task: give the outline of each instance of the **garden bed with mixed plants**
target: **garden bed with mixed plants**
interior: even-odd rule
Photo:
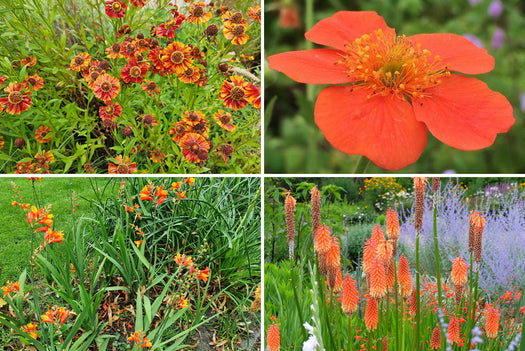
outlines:
[[[1,0],[0,27],[2,34],[0,42],[0,171],[6,173],[174,173],[183,174],[206,173],[256,173],[260,171],[260,3],[253,1],[219,1],[215,2],[150,0],[42,1]]]
[[[260,181],[256,178],[214,178],[158,179],[130,178],[125,180],[110,179],[94,184],[90,215],[80,216],[74,193],[71,202],[71,229],[63,232],[53,224],[68,213],[58,213],[39,194],[39,187],[53,187],[53,179],[46,179],[34,187],[33,202],[28,203],[25,196],[13,181],[14,198],[11,204],[20,211],[20,225],[25,219],[27,234],[26,239],[32,249],[27,251],[27,265],[17,268],[20,272],[16,280],[2,280],[2,293],[0,303],[0,323],[3,350],[18,350],[24,348],[36,350],[177,350],[184,349],[207,350],[258,350],[260,323],[258,311],[260,304]]]
[[[403,200],[393,207],[384,209],[376,221],[364,229],[361,224],[348,226],[336,210],[330,217],[326,208],[349,207],[337,199],[327,200],[326,192],[311,184],[309,197],[291,183],[293,191],[284,192],[284,202],[274,182],[267,180],[265,211],[266,254],[265,273],[265,309],[266,343],[269,351],[284,350],[517,350],[525,346],[520,344],[525,307],[524,288],[525,251],[523,247],[525,223],[522,214],[525,209],[525,197],[519,184],[486,188],[482,196],[469,197],[467,186],[460,182],[448,182],[441,188],[441,178],[414,178],[412,187],[403,190]],[[364,238],[359,237],[362,230],[367,232]]]

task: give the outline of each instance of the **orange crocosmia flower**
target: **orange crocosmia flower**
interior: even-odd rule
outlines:
[[[83,53],[76,55],[72,60],[70,64],[70,68],[71,70],[79,72],[84,70],[88,67],[91,60],[91,56],[87,52],[83,52]]]
[[[184,182],[185,183],[189,184],[190,186],[194,186],[193,185],[195,182],[195,178],[193,177],[189,177],[185,179]]]
[[[226,23],[223,29],[223,33],[226,39],[230,40],[232,44],[237,45],[243,45],[247,43],[249,36],[245,32],[247,28],[244,24],[240,24]]]
[[[165,72],[178,74],[182,73],[188,69],[192,65],[193,61],[191,54],[191,48],[187,46],[180,42],[173,42],[166,47],[163,51],[162,61],[166,70]]]
[[[103,106],[99,107],[99,114],[102,119],[109,118],[112,120],[116,119],[116,118],[121,116],[122,112],[122,106],[117,102],[113,103],[111,103],[105,106]]]
[[[168,191],[168,190],[163,189],[163,186],[158,186],[155,191],[155,195],[157,198],[157,206],[162,203],[167,199]]]
[[[152,194],[151,190],[152,192],[153,185],[149,184],[151,185],[145,185],[143,189],[141,190],[140,195],[140,199],[144,201],[148,200],[153,201]]]
[[[210,143],[204,137],[199,134],[195,133],[187,133],[179,140],[179,145],[182,149],[182,153],[187,162],[199,163],[202,159],[202,154],[203,152],[207,153],[210,148]]]
[[[50,230],[49,227],[44,236],[44,243],[50,243],[48,244],[57,243],[61,243],[64,239],[64,235],[62,231]]]
[[[224,129],[230,132],[232,132],[235,130],[236,126],[232,124],[232,117],[230,113],[224,111],[224,110],[220,109],[217,113],[214,113],[214,118],[217,123]]]
[[[489,89],[486,84],[474,78],[452,73],[477,74],[487,73],[494,68],[494,59],[486,51],[459,35],[442,33],[408,36],[398,36],[376,12],[368,11],[359,12],[343,11],[317,23],[305,36],[314,43],[332,47],[305,51],[295,51],[269,56],[269,67],[284,73],[298,82],[310,84],[348,84],[329,87],[321,91],[315,106],[315,121],[329,142],[336,148],[345,153],[364,155],[380,167],[391,170],[397,170],[417,161],[426,145],[428,129],[438,139],[448,145],[461,150],[478,150],[492,145],[498,133],[505,133],[513,126],[514,120],[512,107],[504,96]]]
[[[67,311],[64,307],[60,307],[56,313],[58,318],[59,324],[59,326],[63,326],[62,325],[70,314],[72,312],[68,310]]]
[[[152,346],[152,345],[148,338],[147,338],[142,330],[141,330],[133,332],[130,337],[127,338],[127,341],[134,341],[137,347],[140,348],[144,347],[149,348],[153,347]]]
[[[499,326],[499,322],[500,314],[497,308],[491,307],[488,309],[487,314],[485,328],[488,339],[492,339],[496,338],[498,332]]]
[[[54,311],[52,310],[50,310],[45,313],[45,314],[41,316],[42,322],[43,323],[49,323],[56,324],[56,322],[54,318]]]
[[[99,75],[93,85],[93,91],[96,97],[101,100],[105,102],[106,104],[110,104],[113,99],[119,94],[120,90],[120,83],[118,79],[105,73]]]
[[[28,323],[20,328],[22,332],[29,333],[33,339],[35,339],[41,336],[36,332],[37,324],[35,323]]]
[[[205,12],[205,8],[206,4],[198,1],[191,4],[189,10],[190,14],[186,17],[186,21],[189,23],[197,24],[204,23],[208,22],[211,18],[213,13],[209,12]]]
[[[15,292],[19,292],[19,282],[11,283],[13,282],[7,281],[5,286],[2,287],[3,292],[4,290],[4,294],[3,296],[4,298],[11,293]]]
[[[137,171],[136,163],[135,162],[131,163],[131,159],[127,156],[126,155],[124,161],[122,155],[116,155],[115,160],[116,164],[110,163],[108,165],[108,173],[111,174],[125,174],[136,173]]]
[[[35,74],[30,76],[23,81],[23,83],[29,83],[33,91],[37,91],[44,87],[44,83],[43,78],[39,76],[35,72]]]
[[[145,241],[143,240],[138,240],[133,242],[136,244],[137,248],[140,248],[140,245]]]
[[[453,260],[452,265],[451,277],[454,284],[454,285],[458,286],[462,286],[466,285],[468,273],[467,275],[467,269],[468,267],[466,262],[459,255],[457,258]]]
[[[207,266],[205,270],[200,270],[198,276],[197,274],[197,278],[205,282],[207,282],[208,278],[210,274],[209,270],[209,266],[208,268]]]
[[[357,311],[357,306],[359,299],[359,292],[356,287],[356,283],[354,279],[350,275],[346,275],[343,281],[342,286],[342,298],[341,303],[343,312],[346,314],[351,314]]]
[[[29,109],[31,105],[31,94],[26,85],[27,84],[15,82],[13,83],[9,83],[7,87],[4,88],[4,91],[8,93],[8,97],[0,97],[0,112],[7,106],[6,112],[10,114],[19,114]]]
[[[178,192],[174,194],[178,197],[179,202],[182,198],[186,198],[186,191],[182,191],[184,192]]]
[[[52,136],[47,137],[49,136],[47,135],[51,133],[51,128],[47,126],[40,126],[35,132],[35,139],[40,143],[47,143],[51,141],[52,140]]]
[[[219,97],[223,102],[224,106],[231,109],[236,110],[244,108],[249,102],[249,101],[246,95],[246,90],[250,83],[244,81],[242,77],[234,75],[230,77],[231,82],[225,80],[222,85],[219,93]]]
[[[279,351],[280,349],[280,333],[279,326],[276,324],[271,324],[268,329],[267,333],[267,337],[266,341],[269,351]]]
[[[176,190],[180,190],[180,186],[184,183],[181,181],[177,182],[173,182],[171,187],[170,189],[174,191]]]

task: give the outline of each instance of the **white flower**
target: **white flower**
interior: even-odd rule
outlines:
[[[311,335],[309,339],[303,343],[303,351],[317,351],[317,346],[318,348],[319,344],[315,335]]]

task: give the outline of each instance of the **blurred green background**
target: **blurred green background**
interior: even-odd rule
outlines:
[[[427,146],[418,161],[395,173],[439,173],[451,171],[458,173],[525,173],[525,128],[523,120],[525,116],[525,38],[523,34],[525,26],[525,2],[520,0],[358,0],[352,1],[334,0],[283,0],[265,3],[265,57],[281,52],[308,49],[313,46],[304,37],[304,32],[313,24],[342,10],[373,10],[383,17],[389,26],[395,28],[398,34],[411,35],[421,33],[445,32],[468,36],[478,40],[496,60],[493,72],[476,77],[487,83],[490,88],[505,95],[514,107],[515,124],[509,133],[499,134],[491,147],[478,151],[465,152],[447,146],[436,139],[429,133]],[[347,155],[334,149],[325,139],[314,121],[313,111],[316,97],[324,86],[307,86],[293,81],[281,73],[269,69],[265,60],[265,102],[266,106],[265,125],[265,173],[352,173],[359,157],[354,155]],[[382,173],[387,172],[371,163],[366,173]],[[313,11],[307,11],[309,1],[313,4]]]

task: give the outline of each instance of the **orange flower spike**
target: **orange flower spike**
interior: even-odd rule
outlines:
[[[379,225],[374,226],[372,230],[371,239],[377,244],[379,244],[386,240],[385,239],[383,228],[378,224]]]
[[[280,333],[279,326],[276,324],[271,324],[268,329],[267,334],[267,346],[269,350],[270,351],[280,351]]]
[[[318,226],[319,228],[320,222],[320,210],[321,194],[316,185],[311,190],[311,216],[312,238],[315,242],[316,233]]]
[[[359,292],[356,287],[356,283],[350,275],[346,275],[344,279],[342,284],[343,288],[342,293],[342,299],[341,303],[343,312],[348,315],[352,314],[352,313],[356,312],[359,299]]]
[[[388,209],[386,213],[386,232],[389,239],[396,241],[398,240],[400,233],[400,229],[398,216],[396,211],[392,209]]]
[[[386,295],[387,289],[387,285],[385,267],[383,261],[377,258],[372,261],[372,265],[370,271],[370,286],[369,288],[370,292],[370,296],[378,299],[382,298]]]
[[[463,286],[466,284],[468,275],[467,272],[467,268],[468,268],[466,263],[459,255],[457,258],[453,260],[452,264],[452,268],[451,277],[454,284],[454,285],[459,286]]]
[[[391,291],[393,290],[390,290],[394,287],[395,281],[395,264],[394,259],[391,259],[388,263],[388,267],[386,271],[387,277],[387,288]]]
[[[496,338],[498,332],[499,326],[499,322],[500,314],[497,308],[491,307],[488,309],[487,314],[485,328],[488,339],[492,339]]]
[[[363,270],[366,274],[370,274],[370,269],[372,265],[373,260],[376,258],[376,243],[371,239],[366,239],[365,242],[363,252]]]
[[[407,258],[402,254],[399,259],[398,276],[399,291],[405,297],[409,297],[412,292],[412,279]]]
[[[316,250],[318,254],[326,254],[330,251],[331,245],[331,236],[330,229],[326,224],[325,226],[324,224],[318,227],[315,243],[315,250]]]
[[[473,78],[451,73],[476,74],[487,73],[494,68],[494,60],[485,49],[479,48],[461,36],[447,33],[398,36],[393,28],[388,27],[383,18],[373,11],[341,11],[319,22],[304,35],[312,42],[330,47],[310,50],[281,53],[268,58],[270,68],[284,73],[298,82],[309,84],[353,84],[344,86],[332,86],[322,90],[317,100],[314,114],[316,122],[327,139],[334,147],[346,153],[364,155],[383,168],[393,170],[400,169],[416,161],[425,148],[428,130],[443,143],[461,150],[478,150],[492,145],[498,133],[507,132],[514,123],[512,106],[503,95],[492,91],[482,82]],[[383,130],[393,131],[388,136],[384,135]]]
[[[368,300],[365,313],[365,322],[367,330],[369,331],[377,329],[378,321],[378,308],[376,300],[372,297],[371,296]]]
[[[460,341],[460,329],[459,320],[454,316],[452,316],[449,323],[448,330],[447,335],[448,333],[448,340],[449,338],[451,342],[459,343]]]
[[[433,330],[430,343],[430,348],[434,350],[436,349],[440,349],[441,347],[442,342],[441,329],[438,324]]]

